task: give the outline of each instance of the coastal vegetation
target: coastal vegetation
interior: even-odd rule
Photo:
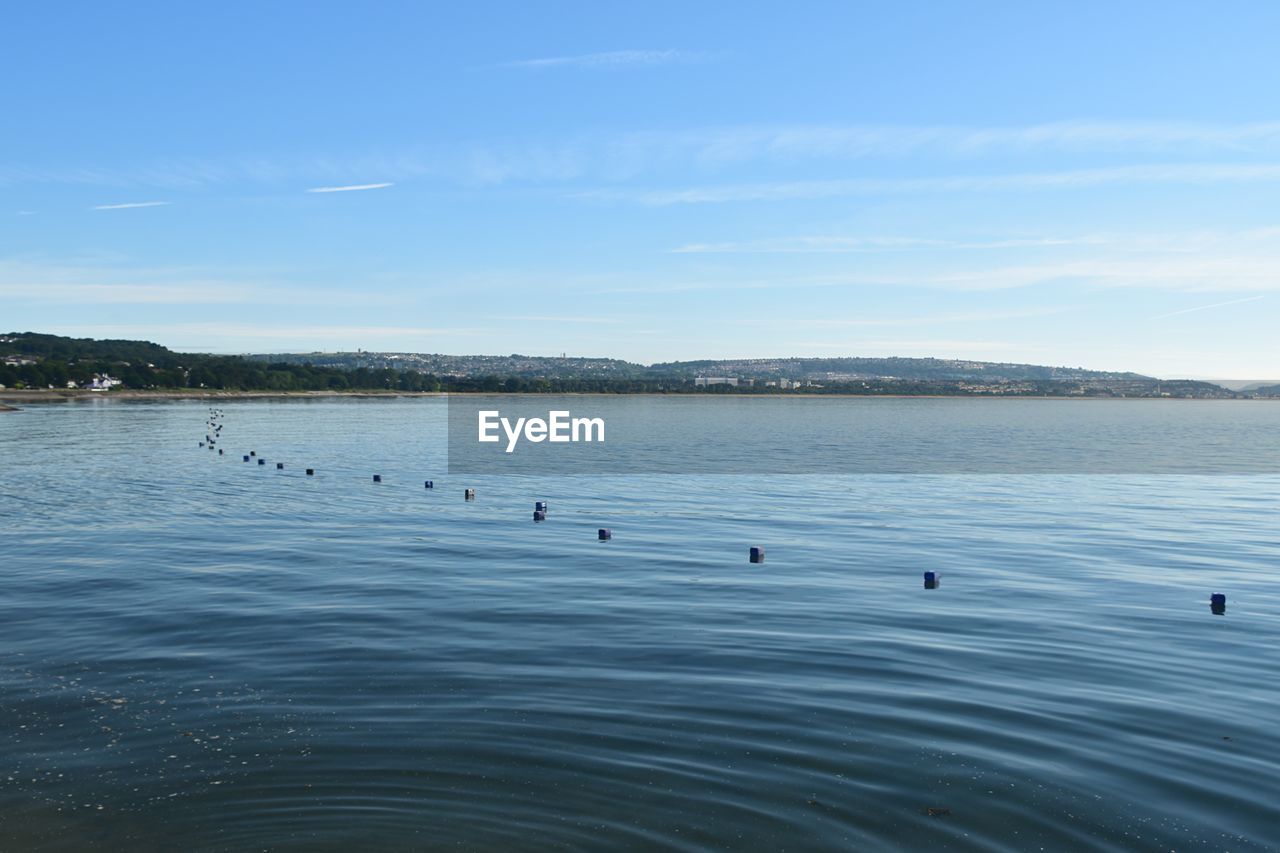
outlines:
[[[79,339],[46,334],[14,332],[0,337],[0,386],[10,389],[63,389],[107,385],[128,390],[206,390],[260,392],[402,392],[804,394],[1227,398],[1280,395],[1280,386],[1238,394],[1211,382],[1161,380],[1136,374],[1032,365],[912,358],[770,359],[682,362],[646,366],[613,359],[513,356],[452,356],[408,353],[326,353],[235,356],[176,352],[154,343],[141,341]]]

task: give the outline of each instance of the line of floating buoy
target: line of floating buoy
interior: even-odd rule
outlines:
[[[1210,609],[1214,615],[1224,615],[1226,610],[1226,594],[1214,592],[1210,596]],[[223,426],[211,420],[209,424],[213,430],[213,434],[206,434],[204,442],[199,442],[198,446],[202,448],[207,447],[212,451],[216,442],[214,436],[219,436]],[[940,573],[936,571],[924,571],[923,576],[923,588],[931,590],[940,588]],[[548,501],[538,500],[534,502],[533,522],[545,522],[548,514]],[[753,564],[763,564],[765,560],[765,547],[752,545],[749,549],[749,562]],[[597,528],[597,540],[601,542],[611,541],[613,531],[609,528]],[[464,493],[464,501],[474,501],[476,493],[474,488],[465,488]],[[424,489],[434,490],[434,480],[424,480]],[[257,456],[256,449],[243,457],[244,463]],[[373,483],[382,483],[382,474],[372,474]],[[315,468],[306,468],[305,472],[307,476],[315,476]],[[285,464],[277,461],[276,470],[284,470]],[[265,465],[267,460],[257,457],[258,465]],[[221,448],[217,448],[218,455],[223,456],[226,452]],[[218,411],[213,417],[220,417],[222,413]]]

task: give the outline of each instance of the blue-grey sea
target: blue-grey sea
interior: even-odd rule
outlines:
[[[687,472],[569,475],[449,473],[442,398],[182,401],[78,400],[0,414],[0,850],[238,851],[243,850],[1263,850],[1280,845],[1280,455],[1280,406],[1262,402],[787,399],[784,417],[838,424],[853,445],[868,415],[940,454],[991,434],[974,417],[1029,423],[1049,411],[1057,439],[1088,448],[1099,428],[1137,446],[1153,423],[1223,459],[1244,441],[1256,465],[1188,466],[1195,474],[1048,470],[1041,461],[1022,472],[998,439],[981,451],[1004,458],[996,471],[790,473],[760,445],[754,472],[699,473],[699,447],[689,446]],[[579,407],[676,405],[707,422],[743,416],[741,399],[597,398]],[[201,447],[216,407],[216,450]],[[766,549],[763,564],[747,561],[751,545]],[[537,500],[548,502],[546,521],[531,518]],[[797,456],[780,430],[777,453]]]

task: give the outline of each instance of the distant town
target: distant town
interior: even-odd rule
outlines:
[[[146,341],[78,339],[30,332],[0,335],[0,390],[87,391],[91,392],[191,390],[277,392],[312,391],[406,392],[801,394],[1102,397],[1212,399],[1280,398],[1280,383],[1232,389],[1207,381],[1160,379],[1129,372],[1092,371],[1081,368],[929,358],[782,358],[670,362],[645,365],[614,359],[567,356],[497,356],[355,351],[349,352],[271,353],[232,356],[176,352]]]

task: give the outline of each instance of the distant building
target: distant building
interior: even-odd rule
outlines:
[[[113,378],[106,374],[97,374],[83,387],[93,391],[104,391],[123,384],[121,380]]]
[[[739,379],[735,377],[695,377],[694,382],[696,387],[704,387],[716,385],[720,385],[739,386]]]

